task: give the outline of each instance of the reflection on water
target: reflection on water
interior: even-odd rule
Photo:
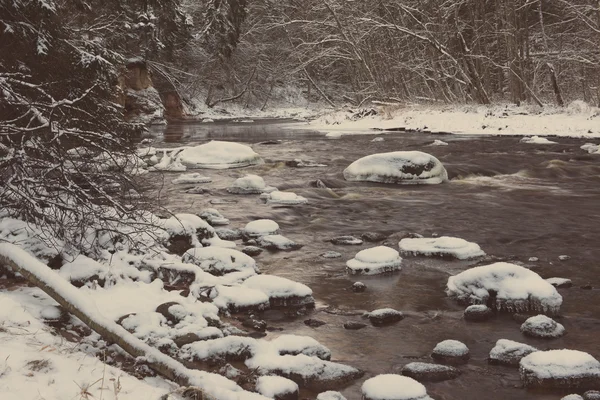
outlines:
[[[213,177],[213,182],[205,185],[208,195],[183,194],[184,187],[167,183],[163,192],[167,206],[175,211],[198,212],[204,208],[216,207],[231,221],[230,228],[240,228],[255,218],[271,218],[278,222],[284,235],[306,245],[302,250],[288,253],[265,253],[255,257],[262,271],[288,277],[312,287],[319,306],[314,313],[291,322],[283,322],[270,315],[270,325],[284,328],[285,332],[312,336],[332,349],[334,359],[365,369],[368,376],[380,373],[397,373],[410,361],[430,361],[429,354],[437,342],[448,338],[466,342],[473,356],[458,379],[439,383],[426,383],[429,393],[437,400],[502,399],[558,399],[563,393],[534,393],[521,389],[517,370],[487,364],[486,359],[496,340],[503,338],[528,343],[541,348],[571,348],[586,351],[600,359],[600,290],[584,290],[580,286],[588,284],[600,289],[600,210],[600,157],[584,156],[579,147],[584,141],[576,139],[558,139],[559,145],[541,146],[518,143],[520,138],[443,136],[449,146],[429,146],[437,136],[407,133],[385,135],[384,142],[371,142],[373,136],[347,136],[333,141],[318,133],[286,129],[285,125],[269,121],[261,124],[188,124],[167,126],[164,137],[165,142],[179,136],[176,143],[201,143],[210,138],[247,142],[267,161],[264,165],[238,170],[203,170],[201,174]],[[376,277],[351,277],[344,272],[345,262],[360,250],[376,244],[357,246],[334,246],[325,239],[344,234],[360,235],[370,231],[390,235],[385,244],[397,248],[398,240],[407,232],[456,236],[476,242],[493,258],[518,262],[533,268],[544,278],[557,276],[573,279],[574,287],[559,290],[565,299],[560,320],[569,333],[560,339],[544,341],[524,337],[510,316],[502,315],[487,323],[467,323],[462,318],[463,308],[446,297],[444,291],[448,276],[472,266],[474,262],[405,257],[402,272]],[[344,181],[341,171],[353,161],[365,155],[394,150],[419,150],[431,153],[444,163],[452,180],[446,184],[430,186],[402,186]],[[248,173],[260,174],[269,185],[292,191],[310,200],[305,206],[276,208],[264,204],[255,196],[230,195],[225,189],[234,179]],[[350,331],[343,328],[344,321],[361,320],[360,316],[341,315],[336,310],[371,310],[383,307],[393,307],[406,313],[407,318],[394,326]],[[285,161],[298,158],[328,164],[320,168],[295,168],[286,166]],[[349,400],[360,400],[360,381],[342,391]],[[353,293],[348,287],[359,279],[369,287],[365,293]],[[310,316],[328,323],[318,328],[307,327],[302,321]],[[324,259],[318,256],[329,249],[343,253],[340,259]],[[211,205],[213,199],[234,199],[235,203]],[[276,139],[284,140],[282,144],[266,145],[257,143]],[[316,188],[313,183],[318,178],[331,189]],[[568,261],[559,261],[558,255],[571,255]],[[178,174],[166,174],[166,183]],[[536,263],[527,261],[532,256],[540,258]]]

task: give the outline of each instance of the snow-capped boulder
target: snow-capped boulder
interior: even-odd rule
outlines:
[[[233,194],[256,194],[267,193],[272,192],[277,190],[275,187],[267,186],[263,178],[257,175],[250,174],[243,177],[237,179],[233,182],[231,186],[227,188],[227,191]]]
[[[547,338],[547,339],[560,337],[565,334],[565,329],[563,325],[544,315],[538,315],[529,318],[522,324],[520,329],[522,333],[528,336],[540,338]]]
[[[532,353],[524,358],[520,361],[520,377],[526,387],[537,387],[557,389],[578,389],[582,390],[600,388],[600,362],[589,354],[581,351],[563,349],[559,350],[540,351]]]
[[[66,263],[60,268],[59,275],[72,283],[75,287],[82,287],[88,282],[96,281],[103,286],[105,278],[109,271],[109,267],[83,255],[78,255],[73,261]]]
[[[254,165],[262,164],[263,161],[258,154],[253,151],[250,147],[239,143],[219,141],[212,141],[201,145],[186,148],[177,154],[177,161],[189,168],[223,169],[244,167]]]
[[[167,247],[170,251],[178,254],[182,254],[187,250],[192,247],[202,246],[202,243],[207,243],[216,237],[214,228],[201,218],[193,214],[182,213],[161,221],[158,225],[167,232]]]
[[[413,362],[404,366],[401,371],[402,375],[410,377],[419,381],[430,381],[435,382],[453,379],[459,376],[461,372],[460,370],[451,366],[420,362]]]
[[[449,278],[447,284],[446,294],[462,302],[472,304],[485,304],[494,309],[512,312],[523,311],[534,311],[548,313],[557,313],[562,303],[562,297],[553,286],[534,272],[518,265],[502,262],[472,268]]]
[[[216,247],[192,248],[185,252],[181,259],[185,263],[190,263],[198,266],[204,271],[212,274],[218,276],[224,275],[233,272],[248,272],[248,275],[253,275],[258,271],[255,260],[249,256],[239,251],[234,249]]]
[[[398,152],[381,153],[370,155],[362,158],[354,162],[344,170],[343,174],[345,179],[349,181],[366,181],[387,183],[408,184],[437,184],[447,181],[448,177],[445,169],[440,161],[432,155],[417,151],[396,151]]]
[[[249,310],[259,310],[257,311],[268,309],[270,305],[269,297],[262,291],[239,285],[230,286],[218,285],[208,291],[208,297],[212,299],[213,304],[222,309],[234,312],[241,312]]]
[[[401,265],[402,259],[397,251],[391,248],[384,246],[379,246],[363,250],[357,253],[354,258],[346,262],[347,269],[350,274],[361,274],[370,275],[396,271],[401,269]]]
[[[307,286],[302,284],[285,278],[272,275],[256,275],[247,279],[242,285],[243,287],[259,291],[265,294],[269,299],[272,307],[287,307],[314,306],[315,301],[312,295],[312,290]]]
[[[216,228],[215,231],[218,237],[223,240],[232,241],[241,239],[243,235],[241,230],[237,229],[220,228]]]
[[[581,149],[586,151],[591,154],[600,154],[600,144],[586,143],[580,147]]]
[[[331,360],[331,351],[326,347],[313,338],[308,336],[302,336],[287,334],[286,335],[282,335],[270,341],[270,345],[274,347],[280,355],[293,355],[304,354],[304,355],[317,357],[323,360]]]
[[[186,174],[182,174],[177,178],[172,180],[172,184],[191,184],[208,183],[212,182],[212,178],[204,176],[199,173],[188,173]]]
[[[399,243],[400,250],[404,254],[447,257],[461,259],[461,260],[474,258],[486,255],[477,244],[458,238],[443,236],[436,238],[404,238]]]
[[[409,377],[393,374],[382,374],[369,379],[364,382],[361,389],[364,400],[433,400],[427,394],[426,388],[419,382]]]
[[[382,326],[391,324],[402,320],[404,317],[403,313],[394,309],[390,308],[385,308],[381,309],[375,310],[367,314],[367,316],[372,324],[372,325],[377,326]]]
[[[546,138],[538,136],[533,136],[529,137],[523,137],[520,141],[521,143],[532,144],[555,144],[558,142],[551,141]]]
[[[276,190],[266,195],[266,200],[268,204],[279,205],[294,205],[305,204],[309,201],[304,197],[300,196],[295,193],[291,192],[283,192]]]
[[[241,251],[245,254],[246,254],[253,257],[256,256],[260,255],[263,251],[263,249],[259,247],[253,246],[245,246]]]
[[[585,400],[583,397],[577,394],[571,394],[566,396],[565,396],[560,399],[562,400]]]
[[[297,250],[303,247],[303,244],[297,243],[281,235],[265,235],[257,238],[257,244],[261,247],[270,250],[275,250],[290,251]]]
[[[438,139],[436,139],[429,145],[434,146],[448,146],[448,143]]]
[[[467,363],[470,357],[469,348],[463,343],[456,340],[444,340],[436,345],[431,355],[434,360],[446,364],[458,365]]]
[[[538,350],[538,349],[532,346],[514,341],[505,339],[499,339],[496,343],[495,347],[490,351],[488,362],[491,364],[495,364],[513,366],[518,366],[521,359]]]
[[[221,225],[225,225],[229,224],[229,220],[222,215],[219,211],[213,208],[209,208],[202,211],[199,215],[202,219],[206,220],[211,226]],[[217,232],[217,236],[221,237],[220,236]]]
[[[464,319],[468,321],[475,322],[480,322],[489,320],[493,315],[493,310],[483,304],[478,304],[474,305],[471,305],[466,308],[463,315]]]
[[[244,230],[245,235],[252,237],[257,237],[267,235],[272,235],[278,233],[279,229],[279,225],[275,221],[267,219],[260,219],[249,222],[245,227]]]
[[[600,400],[600,391],[598,390],[587,390],[583,395],[583,399],[586,400]]]
[[[351,285],[351,290],[356,293],[361,293],[366,291],[367,287],[363,282],[356,282]]]
[[[554,278],[547,278],[546,281],[551,284],[555,287],[560,288],[568,288],[573,286],[571,279],[556,277],[552,277]]]
[[[347,400],[340,392],[334,391],[327,391],[318,394],[316,400]]]
[[[262,376],[257,379],[256,386],[256,391],[265,396],[277,400],[298,400],[299,388],[296,383],[289,379],[277,376]]]

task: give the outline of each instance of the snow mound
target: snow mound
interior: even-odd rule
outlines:
[[[494,347],[490,352],[488,360],[491,364],[499,364],[513,366],[518,366],[521,359],[538,350],[538,349],[532,346],[514,341],[505,339],[499,339]]]
[[[571,279],[565,278],[555,277],[551,277],[553,278],[547,278],[546,281],[551,284],[555,287],[561,288],[562,287],[571,287],[572,283]]]
[[[476,305],[471,305],[466,308],[463,314],[464,319],[468,321],[477,322],[485,321],[489,319],[493,316],[493,310],[483,304],[474,304]]]
[[[276,234],[279,229],[279,225],[275,221],[267,219],[260,219],[258,220],[252,221],[247,224],[244,229],[245,234],[251,237],[256,237],[260,236]]]
[[[263,161],[258,154],[253,151],[250,147],[239,143],[219,141],[212,141],[201,145],[187,148],[178,153],[176,160],[189,168],[223,169],[244,167],[254,165],[262,164]]]
[[[270,303],[268,295],[261,291],[244,286],[232,286],[218,285],[211,289],[209,293],[209,296],[217,307],[234,312],[238,312],[248,310],[263,310],[269,308]]]
[[[565,396],[560,399],[561,400],[583,400],[585,399],[581,396],[577,394],[572,394]]]
[[[239,251],[234,249],[216,247],[193,248],[186,251],[182,257],[183,263],[191,263],[199,267],[204,271],[219,276],[233,272],[248,271],[252,271],[252,275],[258,271],[255,260],[249,256]]]
[[[256,275],[247,279],[242,285],[243,287],[259,291],[265,294],[269,299],[272,307],[293,306],[301,306],[314,305],[314,299],[312,296],[312,291],[308,286],[285,278],[272,275]]]
[[[304,204],[309,203],[307,199],[292,192],[282,192],[277,190],[270,193],[266,198],[267,203],[270,204],[293,205]]]
[[[586,151],[591,154],[600,154],[600,144],[586,143],[580,147],[581,149]]]
[[[227,187],[227,191],[234,194],[253,194],[268,193],[277,190],[275,187],[267,186],[263,178],[257,175],[250,174],[243,177],[236,179],[228,189]]]
[[[534,272],[518,265],[502,262],[472,268],[448,279],[446,293],[460,301],[471,304],[486,304],[492,308],[511,312],[530,311],[535,311],[547,313],[557,313],[562,303],[562,297],[553,286]]]
[[[207,221],[211,226],[220,225],[226,225],[230,223],[229,219],[225,218],[219,211],[213,208],[209,208],[202,211],[199,216],[203,219]],[[217,235],[220,237],[222,235]]]
[[[431,357],[441,362],[452,364],[459,364],[466,363],[470,356],[468,347],[463,343],[459,341],[449,339],[451,340],[445,340],[437,344],[433,350]]]
[[[295,242],[281,235],[265,235],[257,238],[258,245],[266,249],[273,250],[281,250],[286,251],[297,250],[304,246],[303,245]]]
[[[469,242],[463,239],[453,237],[443,236],[436,238],[404,238],[399,243],[399,247],[403,254],[407,254],[431,256],[452,257],[462,260],[484,256],[485,254],[476,243]]]
[[[170,218],[159,222],[159,226],[167,232],[170,237],[177,236],[189,236],[191,239],[191,245],[194,246],[201,245],[201,242],[216,236],[214,228],[201,218],[198,215],[183,213],[181,214],[177,214]]]
[[[283,395],[291,394],[296,393],[296,398],[299,390],[298,385],[294,382],[286,378],[275,376],[262,376],[257,379],[256,386],[256,391],[261,394],[267,397],[274,398],[279,398]]]
[[[369,379],[364,382],[361,388],[364,400],[428,400],[432,399],[427,394],[425,386],[411,378],[394,374],[382,374]]]
[[[526,387],[563,388],[593,389],[600,386],[600,362],[589,354],[581,351],[563,349],[559,350],[540,351],[532,353],[521,360],[520,365],[520,376]]]
[[[533,136],[529,137],[525,137],[520,140],[521,143],[532,144],[557,144],[557,142],[551,141],[545,138],[537,136]]]
[[[441,140],[435,139],[431,144],[431,146],[447,146],[448,144],[448,143]]]
[[[378,246],[373,248],[363,250],[357,253],[353,259],[347,261],[347,270],[352,274],[364,274],[369,275],[378,274],[400,270],[402,259],[397,251],[391,248],[384,246]]]
[[[459,376],[461,372],[457,368],[444,365],[420,362],[413,362],[404,366],[401,371],[402,375],[410,377],[419,381],[431,381],[435,382],[453,379]]]
[[[148,170],[156,171],[179,172],[185,172],[188,168],[178,160],[173,158],[170,154],[167,153],[167,150],[163,150],[163,155],[159,162],[152,167]]]
[[[198,173],[189,173],[187,174],[182,174],[177,178],[170,181],[174,184],[191,184],[208,183],[212,182],[212,178],[204,176]]]
[[[324,360],[330,360],[331,356],[331,351],[326,347],[313,338],[306,336],[301,336],[289,334],[285,334],[273,339],[270,343],[278,352],[281,355],[294,355],[303,354],[309,356],[314,356]]]
[[[93,280],[103,280],[108,272],[108,267],[94,260],[83,255],[79,255],[71,262],[65,264],[60,268],[59,275],[79,287],[84,285],[86,282],[90,282]]]
[[[540,338],[556,338],[564,335],[565,329],[563,325],[544,315],[538,315],[529,318],[521,325],[520,330],[524,335]]]
[[[347,400],[340,392],[334,391],[327,391],[321,393],[317,395],[316,400]]]
[[[417,151],[397,151],[399,152],[381,153],[375,154],[364,157],[354,162],[343,171],[344,178],[349,181],[366,181],[387,183],[408,184],[438,184],[448,180],[447,172],[440,161],[432,155]]]

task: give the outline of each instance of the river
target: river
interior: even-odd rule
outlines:
[[[517,369],[488,365],[486,356],[499,338],[511,339],[545,349],[566,348],[587,351],[599,359],[600,355],[600,155],[589,155],[579,148],[586,139],[555,138],[555,145],[523,144],[518,137],[439,135],[405,132],[381,135],[385,141],[373,142],[374,135],[353,135],[330,139],[320,132],[292,129],[289,121],[260,121],[252,123],[184,123],[152,128],[155,147],[200,144],[212,139],[234,141],[251,145],[265,160],[264,165],[241,169],[199,171],[214,181],[204,185],[210,193],[201,195],[183,193],[183,187],[169,183],[177,173],[166,173],[161,195],[165,206],[175,212],[198,212],[211,206],[231,220],[230,228],[241,228],[252,219],[269,218],[279,222],[282,234],[306,246],[295,252],[265,252],[255,258],[262,271],[299,281],[313,288],[318,307],[309,315],[290,320],[282,314],[269,311],[264,317],[270,325],[284,328],[284,332],[312,336],[332,350],[333,359],[366,370],[366,378],[381,373],[398,373],[405,364],[414,361],[431,361],[429,355],[436,343],[445,339],[461,340],[471,349],[471,359],[457,380],[425,384],[431,397],[441,400],[557,399],[566,393],[531,392],[521,388]],[[347,276],[344,263],[360,250],[377,245],[366,243],[360,246],[335,246],[325,240],[341,235],[360,235],[366,232],[380,232],[391,236],[386,243],[397,249],[398,240],[407,232],[454,236],[478,243],[493,260],[504,260],[529,266],[542,276],[572,278],[574,287],[559,290],[565,300],[557,321],[564,325],[568,334],[552,341],[526,338],[509,315],[500,315],[486,323],[470,323],[462,320],[463,307],[446,297],[444,290],[448,276],[476,265],[477,261],[453,261],[421,257],[405,257],[400,273],[376,277]],[[352,162],[365,155],[396,150],[419,150],[435,155],[447,168],[450,182],[438,185],[405,186],[344,181],[342,171]],[[287,208],[267,206],[255,196],[230,195],[225,189],[236,178],[251,173],[262,176],[267,184],[307,197],[309,204]],[[345,330],[342,325],[348,321],[363,321],[358,312],[391,306],[408,316],[396,325],[378,328],[370,326],[361,330]],[[298,158],[323,163],[327,167],[295,168],[284,163]],[[361,379],[341,391],[350,400],[359,400]],[[349,288],[354,281],[362,281],[369,287],[365,293],[353,293]],[[343,254],[339,259],[324,259],[318,255],[331,249]],[[328,323],[313,329],[302,322],[311,317]],[[317,178],[324,182],[331,190],[311,186]],[[434,139],[444,140],[449,146],[430,146]],[[237,202],[213,205],[214,199],[229,199]],[[159,187],[163,182],[160,174],[152,175]],[[259,144],[266,141],[281,140],[280,144]],[[571,256],[560,262],[559,255]],[[529,257],[537,257],[540,261],[530,262]],[[303,391],[305,398],[315,394]],[[593,290],[580,287],[592,284]]]

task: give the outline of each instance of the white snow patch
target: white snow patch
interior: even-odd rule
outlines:
[[[279,229],[279,225],[275,221],[267,219],[261,219],[252,221],[247,224],[244,229],[245,232],[248,236],[255,237],[267,235],[271,235],[277,233]]]
[[[267,203],[272,204],[295,205],[308,203],[307,199],[292,192],[282,192],[277,190],[272,192],[266,197]]]
[[[533,136],[531,137],[525,137],[520,140],[521,143],[534,144],[557,144],[557,142],[548,140],[549,139],[538,136]]]
[[[199,173],[189,173],[187,174],[182,174],[177,178],[172,180],[172,184],[191,184],[208,183],[212,182],[212,178],[204,176]]]
[[[371,275],[400,270],[401,268],[402,259],[397,251],[391,248],[384,246],[375,247],[363,250],[357,253],[353,259],[348,260],[346,264],[349,272],[353,274],[362,274]]]
[[[425,386],[411,378],[400,375],[392,374],[382,374],[369,379],[364,382],[361,389],[364,398],[370,400],[425,400],[430,398],[427,394]]]
[[[404,238],[399,243],[400,250],[406,253],[410,253],[415,255],[436,256],[451,256],[463,260],[486,255],[476,243],[469,242],[463,239],[453,237],[443,236],[436,238]]]
[[[202,248],[192,248],[188,250],[183,254],[182,259],[183,263],[191,263],[198,266],[204,271],[208,272],[214,275],[222,275],[231,272],[251,270],[253,272],[258,272],[255,260],[249,256],[235,249],[216,247],[211,246]]]
[[[297,384],[289,379],[277,376],[262,376],[257,379],[256,387],[256,391],[261,394],[268,397],[273,398],[276,396],[294,393],[298,392],[299,388]]]
[[[262,164],[263,161],[258,154],[253,151],[250,147],[239,143],[219,141],[213,141],[197,146],[184,148],[177,156],[176,161],[190,168],[226,169],[244,167],[252,165]]]
[[[450,339],[449,340],[445,340],[437,344],[433,350],[433,354],[434,353],[441,356],[452,357],[461,357],[467,355],[469,351],[468,347],[463,343],[459,341]]]
[[[257,175],[249,174],[235,180],[229,188],[227,188],[227,191],[234,194],[253,194],[268,193],[277,190],[275,187],[267,186],[263,178]]]
[[[555,379],[566,378],[575,378],[583,376],[591,376],[600,378],[600,362],[588,353],[575,350],[562,349],[558,350],[540,351],[532,353],[521,360],[520,367],[534,374],[535,377],[540,379],[551,378]]]
[[[306,285],[282,277],[271,275],[256,275],[247,279],[242,285],[242,286],[263,292],[265,294],[270,298],[286,298],[294,296],[299,297],[312,296],[312,290]]]

